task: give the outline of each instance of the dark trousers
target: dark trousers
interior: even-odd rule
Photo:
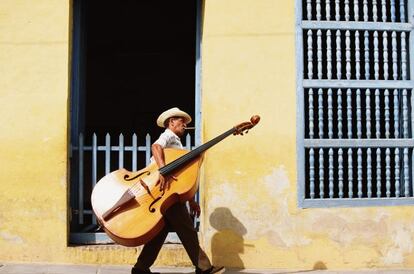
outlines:
[[[139,269],[146,270],[152,266],[156,259],[169,231],[173,231],[176,232],[182,243],[194,266],[204,270],[209,268],[211,265],[210,261],[200,247],[197,232],[194,227],[193,222],[185,205],[186,204],[176,203],[165,212],[164,217],[166,225],[162,231],[154,238],[149,242],[145,244],[137,260],[135,267]]]

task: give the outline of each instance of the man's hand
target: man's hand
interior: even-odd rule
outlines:
[[[201,210],[199,204],[194,200],[190,200],[189,202],[190,212],[191,216],[194,216],[199,217],[201,212]]]
[[[170,189],[171,181],[173,180],[177,181],[177,179],[176,177],[172,175],[165,177],[163,175],[159,174],[159,179],[156,185],[160,185],[160,190],[161,192],[165,190],[169,190]]]

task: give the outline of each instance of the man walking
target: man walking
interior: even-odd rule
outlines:
[[[131,271],[132,274],[151,274],[150,268],[154,263],[165,240],[170,230],[176,232],[192,262],[196,269],[196,274],[220,273],[224,271],[223,267],[212,266],[210,261],[204,251],[200,248],[197,232],[194,227],[192,219],[190,215],[196,216],[200,216],[200,207],[194,198],[189,201],[190,213],[188,212],[187,207],[183,204],[178,202],[165,211],[164,217],[166,225],[162,231],[149,242],[145,244],[134,266]],[[175,107],[164,111],[157,119],[157,125],[166,129],[153,144],[151,148],[153,157],[159,168],[165,166],[164,148],[171,148],[184,149],[180,139],[184,134],[187,125],[192,120],[189,114]],[[161,190],[168,189],[170,184],[176,178],[173,176],[165,177],[160,174],[158,184]]]

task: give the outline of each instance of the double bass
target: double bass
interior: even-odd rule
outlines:
[[[179,202],[183,203],[191,199],[195,194],[198,188],[198,175],[204,152],[230,135],[242,135],[255,126],[261,118],[257,115],[253,115],[249,122],[244,122],[232,128],[204,144],[190,151],[185,150],[168,148],[164,149],[165,161],[166,165],[159,169],[155,162],[136,172],[131,172],[125,169],[120,169],[108,174],[98,181],[93,190],[91,196],[92,208],[100,224],[109,237],[116,242],[125,246],[137,246],[147,243],[161,231],[165,224],[162,214],[173,204]],[[169,188],[161,191],[157,184],[160,174],[164,176],[175,176]]]

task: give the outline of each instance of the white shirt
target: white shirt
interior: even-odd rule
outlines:
[[[174,132],[167,128],[159,137],[154,143],[160,145],[163,149],[166,148],[172,148],[183,149],[183,146],[180,139]]]

